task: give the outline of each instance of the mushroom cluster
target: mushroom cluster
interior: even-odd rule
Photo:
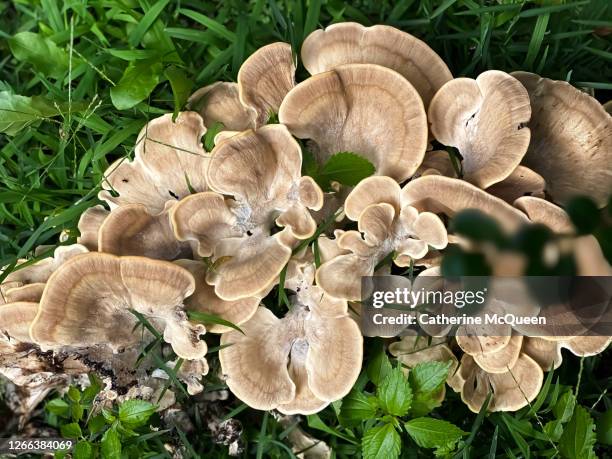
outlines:
[[[364,341],[347,303],[362,301],[361,277],[390,272],[390,266],[437,268],[448,244],[462,241],[449,232],[448,220],[463,209],[476,209],[495,218],[504,230],[513,231],[532,221],[569,236],[573,228],[562,206],[573,194],[589,194],[603,207],[612,187],[612,118],[597,101],[570,85],[523,72],[486,71],[475,78],[454,78],[444,61],[422,40],[392,27],[339,23],[310,34],[298,54],[310,77],[296,83],[297,63],[289,43],[274,43],[258,49],[242,64],[236,82],[217,82],[196,91],[188,100],[188,111],[164,115],[147,123],[139,135],[132,160],[122,158],[107,168],[99,197],[103,204],[88,209],[80,218],[78,245],[57,248],[56,255],[12,272],[1,285],[0,327],[6,342],[0,350],[0,371],[10,376],[22,351],[40,360],[49,353],[72,357],[77,369],[66,368],[66,374],[85,372],[92,348],[117,356],[152,340],[154,335],[134,331],[141,317],[146,318],[178,358],[187,362],[182,375],[193,393],[201,390],[200,377],[207,372],[205,332],[221,335],[220,372],[232,392],[250,407],[290,414],[314,413],[347,394],[360,374]],[[388,349],[409,368],[424,360],[452,361],[448,382],[476,412],[492,388],[491,410],[516,410],[533,400],[542,384],[543,372],[560,363],[562,346],[581,356],[603,351],[610,340],[591,337],[524,337],[516,331],[503,337],[438,337],[425,346],[409,335]],[[304,172],[305,150],[320,169],[338,153],[349,152],[371,163],[376,172],[353,187],[331,179],[331,190]],[[583,273],[609,268],[595,239],[575,238],[600,256],[582,260]],[[212,151],[205,151],[202,139],[208,128],[221,124]],[[264,300],[272,293],[286,298],[285,288],[291,292],[285,306],[274,309]],[[190,321],[187,310],[222,319],[204,325]],[[463,354],[459,361],[453,352],[456,344]]]

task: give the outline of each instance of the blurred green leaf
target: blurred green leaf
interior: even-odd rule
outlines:
[[[117,109],[122,110],[131,108],[148,98],[151,93],[160,81],[162,70],[162,63],[144,60],[142,61],[130,62],[117,85],[111,88],[110,94],[113,104]]]
[[[69,57],[68,52],[60,48],[50,39],[32,32],[27,31],[18,33],[8,40],[11,51],[14,57],[19,60],[33,65],[36,70],[49,77],[56,78],[60,78],[64,76],[68,70],[69,62]]]
[[[579,234],[591,234],[600,222],[600,215],[598,207],[592,199],[581,195],[570,200],[567,205],[566,210]]]
[[[121,453],[122,449],[120,439],[118,434],[115,428],[110,428],[112,429],[107,430],[102,438],[101,443],[101,451],[103,459],[121,459]]]
[[[118,417],[122,424],[129,428],[137,427],[146,424],[150,417],[156,410],[157,406],[149,402],[143,400],[133,399],[124,402],[119,406]]]
[[[193,81],[187,77],[183,70],[174,66],[170,66],[165,71],[165,75],[171,85],[174,101],[174,115],[175,117],[185,104],[191,93],[193,86]]]
[[[594,459],[596,456],[593,449],[596,439],[594,430],[596,425],[588,412],[584,407],[577,405],[574,410],[573,416],[566,425],[559,442],[559,450],[563,457],[570,459]]]
[[[78,423],[68,423],[70,424],[65,424],[61,426],[61,433],[63,437],[68,438],[80,438],[82,435],[81,429]]]

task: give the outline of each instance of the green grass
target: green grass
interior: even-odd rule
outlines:
[[[41,244],[57,244],[60,233],[66,234],[68,243],[75,241],[77,219],[84,209],[95,204],[104,169],[117,158],[131,156],[137,133],[147,120],[164,113],[180,110],[192,90],[217,80],[234,80],[241,63],[259,46],[278,40],[289,41],[297,51],[302,41],[313,29],[341,21],[394,25],[423,39],[444,58],[455,76],[474,76],[487,69],[535,71],[547,77],[571,81],[603,101],[612,98],[612,4],[607,0],[552,1],[482,0],[401,0],[396,2],[373,0],[342,2],[337,0],[281,1],[124,0],[0,1],[0,131],[11,134],[0,134],[0,266],[12,264]],[[577,386],[579,359],[565,355],[566,360],[539,401],[541,407],[513,414],[477,417],[468,412],[456,394],[449,391],[444,405],[433,414],[452,422],[468,433],[460,457],[525,457],[538,451],[552,457],[559,452],[543,434],[543,424],[557,419],[552,411],[561,393]],[[284,438],[288,433],[270,415],[245,408],[238,400],[224,405],[225,414],[235,416],[244,425],[245,453],[259,457],[291,457]],[[609,353],[585,361],[577,400],[596,416],[612,407],[607,389],[612,381],[603,364]],[[338,404],[309,419],[310,432],[333,446],[338,457],[352,457],[360,450],[353,439],[363,426],[353,429],[340,425],[336,410]],[[200,435],[190,435],[188,456],[227,457],[227,447],[214,444],[195,406],[188,409]],[[430,457],[427,452],[417,452],[416,445],[404,434],[407,457]],[[225,387],[223,382],[210,378],[206,391]],[[307,76],[302,68],[298,70],[299,79]]]

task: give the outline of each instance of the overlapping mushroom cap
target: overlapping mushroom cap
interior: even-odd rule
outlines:
[[[172,208],[172,223],[178,239],[197,241],[199,255],[214,259],[216,267],[207,273],[207,281],[214,286],[218,296],[226,301],[257,295],[271,288],[290,256],[293,246],[297,240],[310,237],[316,229],[316,224],[308,210],[322,207],[323,193],[311,177],[301,176],[301,149],[283,125],[267,125],[255,131],[247,131],[224,140],[214,148],[207,175],[208,182],[213,192],[199,193],[182,200]],[[285,228],[273,234],[275,224]]]
[[[271,114],[278,112],[281,103],[285,96],[294,85],[295,64],[291,46],[287,43],[277,42],[260,48],[245,61],[240,68],[238,75],[238,83],[218,82],[200,89],[190,97],[189,102],[192,109],[198,111],[202,116],[206,125],[210,127],[216,122],[222,123],[224,128],[229,131],[241,131],[260,127],[267,122]]]
[[[121,159],[112,164],[104,174],[103,189],[99,194],[100,199],[107,202],[111,209],[126,204],[143,204],[151,213],[159,213],[163,211],[167,201],[179,199],[190,194],[192,190],[199,191],[207,190],[205,177],[208,157],[200,141],[206,130],[201,117],[195,112],[181,112],[173,122],[172,114],[164,115],[149,122],[140,132],[135,148],[135,154],[133,162]]]
[[[530,133],[524,126],[530,119],[531,110],[527,91],[515,78],[501,71],[488,71],[483,73],[476,79],[458,78],[448,82],[436,93],[429,108],[428,115],[434,137],[443,144],[456,147],[463,157],[464,178],[483,189],[505,179],[514,171],[521,161],[529,145]]]
[[[418,92],[426,108],[439,88],[452,79],[452,75],[445,63],[426,43],[407,33],[390,26],[380,25],[365,27],[357,23],[336,23],[323,30],[314,31],[305,40],[302,46],[301,55],[305,68],[313,75],[329,71],[345,64],[375,64],[392,69],[400,74],[410,82]]]
[[[446,228],[438,216],[430,212],[419,212],[404,201],[401,196],[402,191],[397,183],[389,177],[375,177],[365,179],[358,184],[348,196],[345,205],[345,211],[348,218],[358,222],[358,231],[353,230],[344,232],[338,240],[338,246],[351,252],[340,255],[322,264],[317,271],[317,282],[329,295],[350,300],[361,300],[361,276],[372,276],[377,265],[392,252],[397,253],[394,262],[399,266],[408,266],[411,260],[419,260],[426,255],[430,247],[442,250],[448,243]]]
[[[555,201],[563,203],[575,195],[589,195],[602,207],[606,204],[612,185],[612,172],[609,167],[612,162],[612,118],[596,100],[566,82],[556,81],[525,72],[515,72],[511,75],[518,79],[529,93],[532,115],[528,125],[532,132],[532,140],[523,162],[546,179],[548,193]]]
[[[374,64],[348,64],[314,76],[299,84],[287,94],[279,109],[279,121],[287,126],[294,136],[304,139],[310,139],[315,158],[321,163],[334,154],[347,151],[366,157],[375,167],[377,174],[389,176],[400,182],[413,175],[422,161],[427,145],[428,128],[423,103],[418,93],[408,81],[395,71]]]
[[[219,353],[222,369],[228,386],[237,397],[252,407],[264,410],[276,409],[285,414],[311,414],[319,411],[333,401],[340,399],[349,392],[357,378],[361,368],[363,339],[358,326],[347,314],[347,302],[327,296],[319,286],[309,285],[298,292],[291,308],[284,318],[279,319],[268,309],[260,307],[252,318],[241,326],[244,334],[234,331],[222,335],[221,344],[226,346]],[[298,277],[304,281],[310,277],[307,271],[304,276],[298,275],[293,278],[301,286]]]
[[[513,366],[503,372],[495,373],[488,373],[479,366],[470,354],[464,354],[459,367],[453,378],[448,382],[455,391],[461,392],[461,398],[471,411],[478,413],[491,390],[493,394],[488,406],[488,411],[515,411],[527,405],[537,397],[543,382],[543,372],[538,363],[526,354],[522,353],[516,360]]]
[[[31,338],[44,349],[52,349],[67,346],[78,348],[102,344],[106,344],[115,351],[140,341],[141,336],[133,331],[137,321],[130,311],[132,309],[144,315],[161,326],[165,341],[170,343],[178,356],[187,359],[200,359],[206,354],[207,346],[199,337],[206,331],[202,325],[193,325],[189,323],[183,310],[183,301],[194,291],[194,280],[189,272],[171,263],[139,257],[120,257],[99,253],[90,253],[76,257],[65,263],[50,277],[41,299],[37,314],[30,328]]]

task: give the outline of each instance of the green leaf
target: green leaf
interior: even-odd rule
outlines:
[[[93,449],[92,444],[86,441],[81,441],[76,444],[72,452],[73,459],[88,459],[93,458]]]
[[[207,125],[207,130],[204,136],[204,141],[203,139],[204,146],[207,152],[212,151],[215,146],[214,140],[216,135],[224,129],[224,124],[216,120],[209,128]]]
[[[371,428],[364,433],[362,440],[362,453],[364,459],[393,459],[398,457],[401,449],[401,439],[399,435],[392,424],[388,423],[380,426]]]
[[[600,215],[599,210],[595,202],[591,198],[584,196],[578,196],[570,200],[567,205],[566,210],[579,234],[588,234],[592,233],[599,223],[600,219]]]
[[[180,9],[179,13],[184,15],[199,23],[203,25],[220,37],[226,39],[232,43],[236,41],[236,35],[228,29],[223,25],[211,18],[195,11],[187,9]]]
[[[64,418],[68,418],[70,411],[70,407],[67,402],[60,398],[56,398],[49,401],[45,406],[45,408],[48,412]]]
[[[14,94],[8,91],[0,91],[0,131],[10,135],[16,135],[18,132],[36,122],[68,112],[68,105],[64,103],[55,103],[41,96],[27,97]],[[74,113],[86,110],[84,104],[73,104],[71,108]]]
[[[140,426],[145,424],[153,413],[156,411],[157,406],[149,402],[136,399],[124,401],[119,407],[118,417],[121,423],[131,428]]]
[[[84,410],[83,406],[79,403],[75,403],[71,404],[71,415],[73,420],[75,421],[79,421],[83,418]]]
[[[185,104],[190,94],[193,87],[193,81],[187,77],[183,70],[172,65],[165,70],[165,76],[169,81],[172,89],[174,102],[174,118]]]
[[[461,235],[476,242],[492,242],[498,246],[503,244],[505,238],[500,226],[495,219],[475,209],[468,209],[460,211],[452,219],[450,227],[450,231]]]
[[[375,173],[375,168],[373,164],[365,158],[357,154],[350,152],[340,152],[331,156],[319,170],[317,177],[314,177],[322,188],[329,189],[331,181],[335,181],[347,186],[355,186],[363,179],[370,176]]]
[[[102,414],[107,423],[113,423],[116,419],[112,412],[106,409],[102,409]]]
[[[67,394],[69,399],[73,401],[74,402],[79,402],[81,399],[81,394],[79,390],[75,387],[74,386],[70,386]]]
[[[385,380],[387,376],[392,370],[392,366],[386,353],[382,340],[378,340],[374,352],[373,357],[370,361],[366,370],[369,379],[376,385],[378,385]]]
[[[612,409],[608,409],[607,411],[600,416],[597,420],[597,425],[596,430],[597,434],[597,438],[600,443],[610,446],[612,446]]]
[[[106,431],[106,432],[102,438],[101,443],[101,451],[103,459],[121,459],[121,443],[117,432],[114,427]]]
[[[400,366],[391,370],[378,386],[376,394],[380,402],[381,408],[388,414],[396,416],[402,416],[406,414],[410,408],[412,400],[412,392],[409,383]]]
[[[87,425],[88,430],[92,434],[98,433],[99,432],[106,426],[107,422],[103,415],[98,415],[91,418],[90,419]]]
[[[566,425],[559,441],[559,450],[562,456],[569,459],[591,459],[596,457],[593,448],[596,440],[595,431],[595,424],[592,418],[588,412],[584,407],[577,405],[574,410],[573,416]]]
[[[344,439],[350,443],[354,444],[358,444],[354,438],[343,433],[334,428],[330,427],[316,414],[307,415],[307,423],[309,428],[319,430],[333,436]]]
[[[82,436],[82,432],[80,427],[78,423],[70,423],[68,424],[62,425],[60,429],[61,431],[62,436],[66,438],[79,438]]]
[[[36,70],[42,73],[46,76],[54,78],[62,78],[68,70],[69,62],[69,56],[67,52],[59,47],[51,40],[32,32],[21,32],[8,39],[9,44],[12,54],[16,59],[33,65]]]
[[[405,429],[412,439],[420,446],[424,448],[435,448],[444,447],[455,443],[468,433],[463,431],[452,423],[442,420],[426,417],[421,417],[410,420],[404,424]]]
[[[430,394],[438,390],[446,381],[451,364],[451,361],[446,362],[433,361],[429,362],[423,362],[416,365],[409,373],[409,381],[412,389],[415,395],[420,394]]]
[[[563,393],[553,408],[553,413],[557,420],[564,423],[570,420],[573,414],[576,403],[576,399],[573,393],[569,389]]]
[[[111,88],[110,92],[112,103],[117,109],[122,110],[128,109],[133,107],[147,98],[160,81],[162,70],[162,63],[144,60],[140,61],[130,62],[117,85]]]
[[[342,401],[339,417],[341,424],[345,426],[351,426],[358,425],[362,420],[366,420],[375,417],[377,406],[377,402],[375,398],[367,396],[357,389],[353,389]]]

